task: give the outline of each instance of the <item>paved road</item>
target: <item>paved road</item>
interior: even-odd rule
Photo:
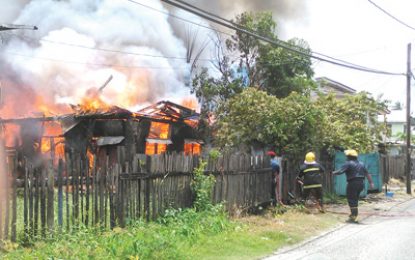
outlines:
[[[323,259],[363,259],[367,260],[374,259],[397,259],[402,260],[408,259],[415,260],[415,199],[411,200],[395,206],[390,211],[378,213],[362,220],[360,224],[345,224],[336,230],[297,247],[283,250],[275,255],[268,258],[269,260],[280,259],[285,259],[289,260],[298,259],[308,260]]]

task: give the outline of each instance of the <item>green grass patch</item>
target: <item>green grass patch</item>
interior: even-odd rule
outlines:
[[[347,198],[344,196],[340,196],[333,192],[334,193],[325,192],[324,195],[323,200],[325,203],[334,204],[347,204]]]
[[[88,228],[81,228],[75,232],[58,234],[52,239],[43,239],[26,248],[18,244],[6,243],[3,247],[3,251],[0,255],[2,259],[157,259],[254,259],[268,255],[283,246],[296,243],[336,224],[339,220],[337,216],[329,214],[306,214],[295,208],[288,208],[284,214],[279,214],[271,210],[260,216],[249,216],[232,220],[227,215],[220,206],[216,206],[207,211],[197,211],[193,209],[177,210],[169,210],[164,217],[154,222],[137,222],[124,229],[119,228],[104,232],[100,229]]]

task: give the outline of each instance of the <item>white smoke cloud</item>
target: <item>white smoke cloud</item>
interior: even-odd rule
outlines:
[[[190,83],[189,66],[184,59],[174,59],[162,57],[186,57],[187,34],[197,34],[194,55],[203,47],[204,50],[200,64],[205,66],[211,64],[206,60],[213,58],[214,48],[213,43],[204,44],[215,38],[214,32],[205,28],[169,17],[167,15],[127,1],[112,0],[0,0],[0,23],[35,25],[40,29],[36,31],[17,30],[12,32],[23,37],[2,34],[5,41],[0,49],[0,68],[2,72],[3,89],[16,99],[20,96],[41,96],[46,103],[79,103],[89,88],[98,87],[112,74],[113,79],[103,92],[103,99],[110,104],[128,108],[136,107],[146,103],[152,103],[162,99],[168,99],[178,103],[183,96],[189,96],[189,89],[185,85]],[[280,17],[298,17],[302,9],[299,0],[257,1],[227,1],[223,0],[205,1],[188,0],[193,4],[229,18],[245,10],[256,11],[270,10]],[[138,2],[164,12],[171,12],[196,24],[211,26],[209,23],[189,13],[163,5],[159,0],[135,0]],[[146,55],[132,55],[81,48],[51,42],[58,42],[95,48],[117,50]],[[20,107],[14,104],[20,110],[35,109],[28,104]]]
[[[32,32],[24,31],[24,38],[13,36],[0,50],[4,54],[0,66],[12,71],[8,74],[12,81],[18,81],[32,88],[46,100],[56,102],[79,102],[89,88],[98,87],[112,74],[115,79],[103,90],[104,99],[111,104],[130,108],[141,103],[150,102],[189,94],[189,89],[184,86],[183,80],[188,72],[188,66],[184,60],[106,52],[53,43],[60,42],[96,48],[109,49],[155,56],[176,57],[186,57],[186,50],[182,40],[175,35],[166,15],[152,11],[144,7],[124,1],[104,0],[72,0],[64,1],[42,0],[33,0],[26,4],[22,1],[20,5],[21,11],[12,22],[16,24],[26,24],[39,26],[39,30]],[[166,11],[159,1],[144,1],[144,5],[150,5],[154,8]],[[42,40],[33,42],[33,38]],[[23,32],[14,31],[15,34]]]
[[[0,12],[0,23],[6,23],[4,24],[12,23],[18,15],[25,4],[26,4],[31,0],[12,0],[14,1],[6,0],[0,0],[0,7],[1,5]]]

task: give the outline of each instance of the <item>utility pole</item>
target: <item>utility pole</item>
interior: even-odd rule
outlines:
[[[0,31],[13,30],[19,29],[20,30],[37,30],[39,29],[35,26],[21,25],[5,24],[0,24]]]
[[[36,26],[23,25],[5,24],[0,24],[0,32],[2,31],[15,30],[38,30],[38,27]],[[1,87],[1,81],[0,84],[0,109],[3,105],[3,96],[4,94]],[[1,34],[0,33],[0,38],[1,38]],[[0,43],[1,45],[1,40]]]
[[[411,43],[409,43],[407,47],[407,75],[406,73],[407,81],[407,97],[406,120],[406,125],[407,123],[406,132],[407,132],[406,139],[406,180],[407,194],[411,194],[411,118],[410,114],[411,96],[411,78],[412,74],[411,69]]]

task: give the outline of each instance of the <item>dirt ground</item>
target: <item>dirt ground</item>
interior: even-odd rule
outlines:
[[[359,214],[362,218],[367,217],[374,214],[380,214],[383,212],[389,211],[391,208],[404,202],[414,197],[415,191],[415,181],[412,181],[412,195],[406,194],[406,184],[399,180],[395,179],[391,179],[387,187],[388,192],[392,193],[391,196],[387,196],[385,190],[385,186],[383,187],[383,191],[379,193],[370,193],[364,198],[359,201]],[[343,215],[348,215],[350,214],[348,206],[344,204],[330,204],[326,206],[327,212]]]

